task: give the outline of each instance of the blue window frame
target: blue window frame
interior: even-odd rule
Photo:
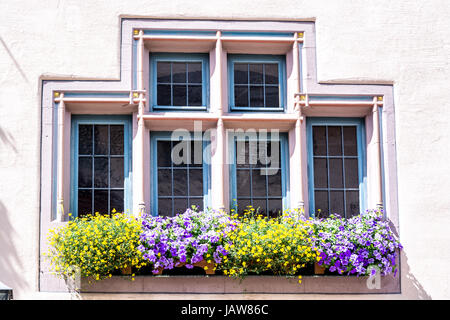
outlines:
[[[240,214],[250,205],[260,213],[272,217],[277,216],[285,210],[289,208],[289,182],[288,143],[287,134],[281,133],[277,136],[269,134],[265,135],[247,134],[249,133],[235,133],[230,136],[229,144],[230,155],[228,160],[230,164],[230,207],[235,210]]]
[[[307,122],[308,156],[308,175],[310,216],[325,217],[333,212],[347,218],[358,214],[366,208],[366,149],[364,119],[360,118],[322,118],[308,117]]]
[[[187,134],[182,138],[178,137],[172,137],[172,132],[150,132],[151,154],[150,158],[151,164],[151,203],[152,215],[166,215],[171,216],[182,213],[193,205],[202,210],[210,205],[210,156],[210,138],[199,136],[191,133]],[[174,158],[177,156],[181,157],[178,159]]]
[[[151,104],[153,110],[178,111],[182,110],[195,111],[207,111],[209,106],[209,55],[200,53],[152,53],[150,56],[150,74]]]
[[[286,98],[286,69],[285,56],[277,55],[230,54],[228,57],[228,73],[229,101],[230,111],[284,111]]]
[[[71,207],[73,216],[80,216],[84,214],[98,212],[102,214],[110,214],[113,209],[119,212],[124,212],[131,209],[132,194],[131,189],[131,116],[110,116],[72,115],[71,138]]]

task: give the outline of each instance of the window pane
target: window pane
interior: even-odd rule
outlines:
[[[270,199],[269,202],[269,206],[268,213],[270,217],[276,217],[282,214],[282,200],[280,199]]]
[[[92,190],[78,190],[78,216],[81,216],[87,214],[92,213]]]
[[[202,106],[202,86],[200,85],[189,85],[188,88],[188,105],[191,106]]]
[[[247,107],[249,106],[248,95],[248,87],[246,86],[234,86],[235,104],[235,106],[240,107]]]
[[[356,215],[360,214],[359,201],[359,191],[347,191],[346,194],[346,217],[349,218]]]
[[[267,176],[268,180],[268,192],[269,196],[280,196],[282,195],[281,176],[281,170],[277,170],[277,173],[273,175],[269,175]]]
[[[249,64],[249,68],[250,84],[262,84],[263,82],[263,64]]]
[[[174,178],[173,185],[174,195],[177,196],[184,196],[188,195],[187,178],[187,170],[183,169],[177,169],[173,171],[173,180]]]
[[[328,126],[328,155],[335,156],[343,155],[342,154],[342,144],[341,127],[337,126]]]
[[[158,201],[158,215],[161,216],[172,216],[172,199],[168,199],[162,198],[164,199],[159,198]]]
[[[330,191],[330,213],[335,213],[343,217],[345,215],[344,208],[344,192],[342,191]]]
[[[157,62],[157,82],[160,83],[170,83],[171,81],[170,71],[171,67],[171,63],[169,62]]]
[[[248,64],[247,64],[238,63],[234,64],[234,83],[237,84],[248,84]]]
[[[108,186],[108,158],[104,157],[98,157],[94,158],[94,187],[99,188],[107,188]]]
[[[342,188],[344,187],[343,182],[342,161],[342,159],[338,159],[330,158],[329,160],[329,164],[330,168],[329,169],[330,187],[333,188]]]
[[[168,106],[172,105],[171,98],[171,85],[157,85],[157,105],[162,106]]]
[[[157,141],[157,166],[160,167],[169,167],[171,164],[171,141]]]
[[[173,166],[176,167],[187,167],[188,163],[190,160],[190,145],[189,141],[183,140],[181,141],[173,141],[173,145],[171,153],[173,155],[171,155],[173,162]],[[177,147],[176,149],[174,148]]]
[[[172,82],[175,83],[186,83],[186,63],[184,62],[173,62],[172,65]]]
[[[94,212],[98,212],[102,214],[108,214],[110,213],[108,207],[108,191],[106,190],[94,190]]]
[[[110,193],[110,204],[111,212],[114,208],[117,212],[123,212],[124,210],[124,191],[120,190],[111,190]]]
[[[187,86],[185,85],[173,85],[173,105],[176,106],[186,106],[187,104]]]
[[[181,214],[185,212],[188,207],[188,203],[187,198],[175,198],[174,201],[174,214]]]
[[[251,200],[249,199],[239,199],[239,198],[237,199],[238,213],[243,215],[244,211],[248,210],[248,206],[252,205],[251,204]]]
[[[200,62],[196,63],[188,63],[188,82],[191,83],[202,83],[202,63]]]
[[[326,127],[324,126],[313,126],[313,154],[319,156],[326,156]]]
[[[201,167],[203,163],[203,142],[200,140],[192,140],[191,143],[191,159],[190,166],[193,167]]]
[[[261,86],[250,86],[250,107],[264,107],[264,88]]]
[[[279,77],[278,70],[278,64],[265,64],[265,84],[278,84],[278,75]]]
[[[344,140],[344,154],[347,156],[357,156],[357,143],[356,130],[356,126],[345,126],[343,130]]]
[[[238,169],[236,172],[236,174],[237,196],[240,197],[244,196],[245,197],[250,196],[250,170],[246,170]]]
[[[107,155],[108,153],[108,125],[95,125],[94,128],[94,146],[95,154],[98,155]]]
[[[266,201],[265,199],[257,199],[253,200],[253,208],[260,214],[265,215],[267,214]]]
[[[92,187],[92,158],[90,157],[79,157],[78,162],[78,187],[82,188],[87,187],[89,188]]]
[[[270,86],[266,86],[265,89],[265,96],[266,102],[265,106],[268,107],[278,107],[280,106],[279,99],[279,89],[278,87]]]
[[[113,157],[115,158],[110,158],[110,187],[113,188],[124,188],[124,159],[121,157]]]
[[[194,204],[198,209],[199,210],[203,210],[203,198],[190,198],[189,201],[189,208],[191,208]]]
[[[314,158],[314,184],[315,188],[327,188],[328,186],[328,177],[327,164],[327,160],[323,158]]]
[[[123,155],[124,153],[124,126],[122,125],[111,125],[110,128],[110,154],[115,155]]]
[[[190,169],[189,172],[189,186],[190,196],[203,196],[203,170],[201,169]]]
[[[171,170],[169,169],[159,169],[158,172],[158,195],[163,196],[171,196],[172,194],[172,187],[171,180],[172,182]]]
[[[252,170],[252,185],[253,197],[266,197],[266,176],[262,174],[261,175],[261,170],[257,169],[258,170]]]
[[[79,125],[79,149],[78,151],[80,155],[91,155],[92,153],[92,125]]]
[[[357,188],[359,187],[358,166],[358,160],[356,159],[345,159],[345,180],[346,188]]]
[[[316,217],[321,218],[327,217],[328,215],[328,192],[326,191],[316,191],[314,192],[315,204],[315,211]],[[321,213],[319,214],[318,212],[320,209]]]

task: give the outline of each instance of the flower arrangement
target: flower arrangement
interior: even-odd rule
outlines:
[[[249,206],[244,212],[244,215],[240,217],[238,226],[230,235],[231,244],[226,244],[224,248],[230,252],[224,259],[219,268],[223,270],[224,274],[233,277],[238,277],[242,278],[251,273],[259,274],[265,272],[281,275],[294,275],[307,264],[313,263],[319,259],[318,251],[313,249],[311,236],[314,232],[312,220],[306,219],[298,219],[299,216],[287,211],[283,216],[276,218],[270,218],[264,217],[257,212],[253,207]],[[299,284],[301,281],[301,276],[299,276]]]
[[[394,271],[394,275],[397,273],[396,264],[397,249],[402,249],[401,245],[389,227],[389,222],[383,219],[383,212],[375,210],[367,210],[366,212],[348,219],[344,219],[337,215],[332,215],[328,218],[324,219],[316,220],[315,225],[316,234],[314,246],[320,253],[321,261],[317,263],[323,266],[332,272],[362,275],[369,275],[369,266],[374,266],[371,272],[373,275],[377,270],[374,268],[379,268],[382,275],[387,275]]]
[[[183,264],[188,268],[193,268],[195,264],[204,261],[214,265],[214,268],[227,256],[228,252],[223,245],[228,242],[228,234],[236,228],[236,223],[226,212],[209,209],[199,212],[195,206],[191,209],[187,209],[185,213],[170,217],[153,216],[144,214],[142,224],[141,245],[137,248],[142,254],[144,259],[153,265],[153,273],[158,274],[163,269],[172,269]],[[209,266],[204,266],[205,271]]]
[[[139,239],[141,232],[140,222],[129,215],[113,211],[113,216],[96,214],[86,216],[81,218],[77,217],[70,221],[64,226],[50,231],[48,237],[50,248],[48,254],[52,269],[62,276],[72,276],[76,267],[82,277],[92,277],[95,281],[110,277],[115,271],[131,267],[138,269],[146,264],[137,248],[139,244]]]

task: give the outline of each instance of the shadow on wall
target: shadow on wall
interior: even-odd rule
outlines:
[[[432,298],[426,291],[411,271],[408,262],[407,255],[403,249],[401,252],[401,272],[402,276],[401,281],[401,286],[402,294],[408,299],[432,300]]]
[[[11,215],[7,210],[5,206],[0,199],[0,281],[13,289],[13,295],[17,296],[16,292],[25,288],[26,284],[22,276],[22,265],[17,252],[16,247],[12,240],[16,234],[16,233],[11,223],[9,218]]]

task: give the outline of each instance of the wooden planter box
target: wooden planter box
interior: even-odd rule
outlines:
[[[324,269],[326,268],[320,265],[316,262],[315,261],[314,268],[314,272],[316,275],[320,275],[324,274],[326,269]]]

